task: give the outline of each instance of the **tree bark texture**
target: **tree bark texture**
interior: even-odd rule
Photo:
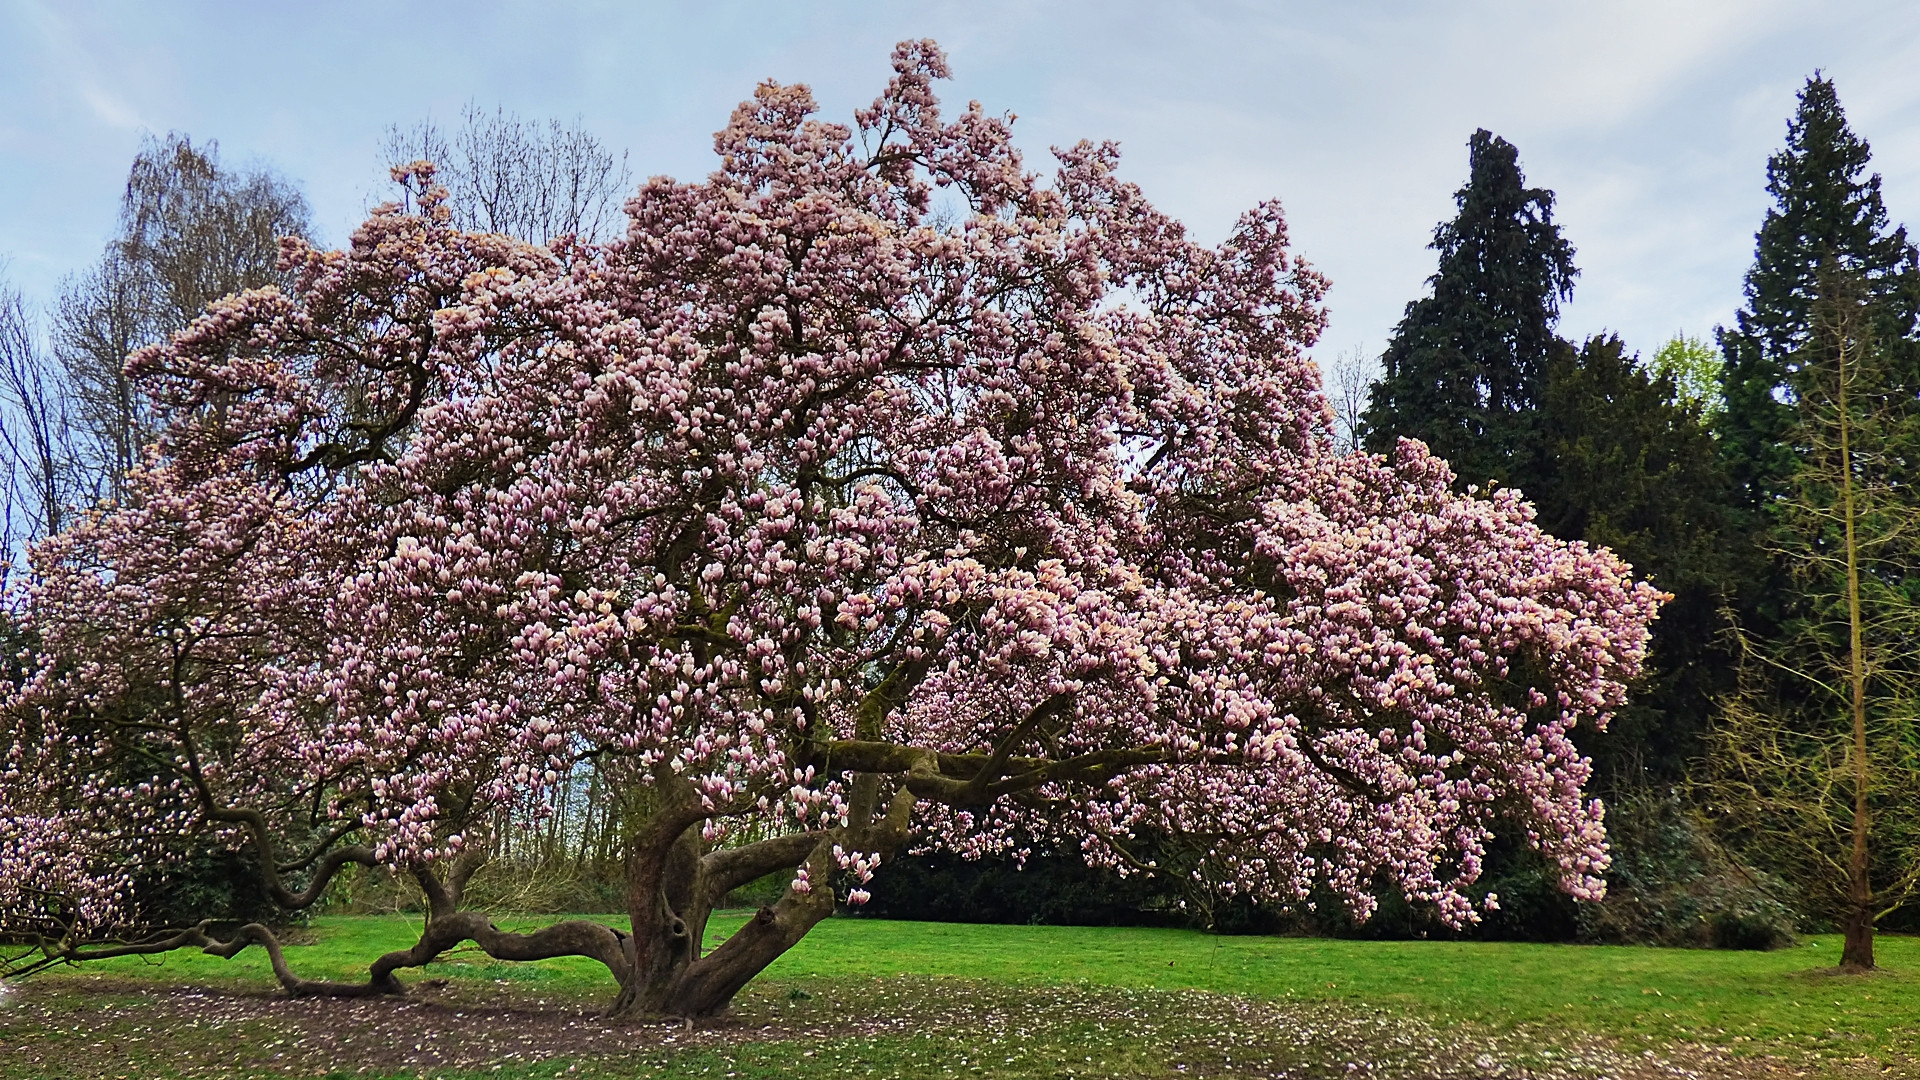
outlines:
[[[883,808],[878,802],[876,777],[856,779],[849,824],[843,828],[788,835],[701,855],[693,821],[684,825],[665,807],[638,830],[629,857],[629,904],[635,930],[636,967],[614,1006],[615,1012],[634,1011],[694,1018],[723,1013],[738,992],[834,911],[835,847],[890,857],[907,836],[915,796],[903,785]],[[735,888],[773,871],[805,866],[807,885],[789,889],[778,902],[762,909],[711,954],[702,952],[705,927],[713,907]]]

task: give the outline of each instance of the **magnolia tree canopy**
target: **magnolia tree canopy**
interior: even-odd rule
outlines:
[[[764,83],[715,139],[721,167],[701,184],[654,178],[631,201],[623,240],[538,246],[455,230],[425,162],[404,171],[407,202],[378,208],[342,252],[284,243],[293,288],[249,291],[214,305],[187,331],[128,362],[168,421],[127,501],[41,544],[9,615],[27,649],[5,708],[0,926],[40,944],[39,963],[195,946],[229,955],[258,942],[292,993],[393,993],[394,973],[468,939],[501,959],[587,954],[607,964],[627,1006],[694,1016],[715,1011],[906,842],[976,853],[1068,845],[1096,864],[1141,869],[1140,837],[1177,835],[1244,894],[1285,904],[1326,886],[1364,914],[1381,879],[1467,923],[1483,844],[1501,818],[1520,829],[1576,896],[1597,897],[1608,856],[1570,727],[1604,723],[1638,669],[1659,596],[1609,553],[1544,536],[1517,494],[1450,495],[1447,466],[1410,441],[1386,457],[1336,453],[1316,369],[1302,352],[1322,326],[1324,279],[1291,253],[1277,205],[1251,210],[1218,249],[1198,246],[1116,174],[1112,145],[1060,149],[1050,182],[1025,168],[1004,120],[974,107],[947,121],[930,90],[946,63],[925,41],[896,50],[894,79],[852,129],[816,120],[807,90]],[[310,905],[344,864],[384,865],[417,877],[432,909],[418,946],[377,959],[367,984],[312,983],[290,972],[264,927],[217,941],[204,925],[136,937],[128,873],[207,833],[253,851],[280,905]],[[573,766],[590,758],[629,811],[624,853],[632,934],[574,921],[526,936],[501,932],[460,898],[501,822],[536,817]],[[788,891],[715,951],[700,947],[710,905],[741,882],[790,869]]]

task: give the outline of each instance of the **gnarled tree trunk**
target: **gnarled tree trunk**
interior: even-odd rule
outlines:
[[[915,797],[902,786],[882,816],[876,814],[878,778],[865,776],[856,780],[848,827],[787,835],[701,855],[695,821],[682,825],[671,801],[638,831],[629,849],[629,900],[636,954],[635,972],[616,1002],[615,1012],[633,1010],[692,1018],[721,1014],[739,991],[834,911],[833,877],[839,868],[833,848],[890,856],[906,838]],[[808,884],[790,888],[778,902],[761,910],[717,949],[703,955],[702,942],[710,912],[731,890],[768,873],[805,866]]]

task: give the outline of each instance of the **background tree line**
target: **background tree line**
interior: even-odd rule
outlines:
[[[130,166],[115,233],[94,265],[70,278],[47,312],[33,312],[17,291],[0,280],[0,405],[8,422],[0,432],[0,518],[8,552],[26,540],[58,531],[69,514],[104,500],[122,501],[125,479],[150,439],[146,405],[121,371],[127,355],[184,328],[207,304],[235,292],[282,282],[276,266],[281,237],[312,237],[309,209],[297,186],[267,169],[238,170],[222,166],[217,145],[175,133],[147,140]],[[456,226],[546,243],[568,235],[595,240],[617,225],[630,179],[624,156],[609,150],[578,125],[533,121],[469,104],[451,130],[429,122],[389,130],[382,149],[390,169],[421,159],[435,161]]]
[[[1497,844],[1487,878],[1503,905],[1477,932],[1483,936],[1768,946],[1815,925],[1847,928],[1849,963],[1870,965],[1872,928],[1920,924],[1910,897],[1920,870],[1920,739],[1913,724],[1920,592],[1914,469],[1920,460],[1920,265],[1903,229],[1889,225],[1867,144],[1849,129],[1832,83],[1816,75],[1804,88],[1783,149],[1767,164],[1773,207],[1762,224],[1742,310],[1712,345],[1681,334],[1644,356],[1612,334],[1571,342],[1556,327],[1579,272],[1548,189],[1527,186],[1515,147],[1485,130],[1473,134],[1456,216],[1435,229],[1436,272],[1395,329],[1376,370],[1360,355],[1327,367],[1327,390],[1344,448],[1385,451],[1400,437],[1420,438],[1452,463],[1461,489],[1520,488],[1554,536],[1611,547],[1672,596],[1656,626],[1649,676],[1606,731],[1579,734],[1594,763],[1593,789],[1608,801],[1614,860],[1605,904],[1574,905],[1514,837]],[[312,231],[298,188],[270,172],[227,169],[213,146],[173,135],[147,143],[130,168],[115,238],[44,314],[0,287],[0,539],[9,553],[103,500],[117,501],[148,440],[145,405],[120,371],[125,355],[182,328],[209,300],[277,281],[278,238]],[[1193,922],[1220,929],[1424,936],[1441,928],[1384,892],[1381,914],[1359,927],[1321,905],[1286,914],[1223,900],[1202,874],[1181,872],[1190,844],[1146,837],[1166,875],[1123,879],[1087,868],[1072,852],[1039,852],[1020,862],[904,857],[876,876],[869,914],[998,921]],[[614,229],[630,179],[624,160],[579,128],[468,107],[455,127],[392,128],[384,148],[390,166],[433,159],[458,225],[548,244]],[[538,827],[500,829],[499,899],[529,910],[616,906],[621,814],[584,769]],[[213,891],[241,918],[259,889],[229,852],[207,851],[152,892],[203,907]],[[402,885],[347,876],[338,886],[341,903],[407,904]]]

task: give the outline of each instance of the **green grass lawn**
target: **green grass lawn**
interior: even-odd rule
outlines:
[[[960,1027],[975,1013],[1048,1014],[1047,1032],[1018,1042],[1038,1071],[1022,1072],[1012,1052],[991,1071],[957,1071],[950,1075],[1063,1075],[1054,1061],[1069,1043],[1091,1069],[1097,1055],[1112,1075],[1180,1075],[1171,1050],[1153,1057],[1155,1039],[1236,1076],[1220,1062],[1237,1051],[1194,1027],[1145,1037],[1116,1037],[1086,1018],[1110,1012],[1134,1025],[1160,1023],[1168,1011],[1201,1014],[1249,999],[1348,1024],[1370,1016],[1402,1017],[1446,1031],[1550,1042],[1596,1038],[1627,1052],[1703,1043],[1741,1053],[1831,1063],[1852,1060],[1866,1072],[1920,1067],[1920,939],[1882,936],[1879,952],[1884,975],[1839,978],[1820,972],[1838,959],[1838,939],[1816,936],[1799,948],[1767,953],[1432,941],[1370,942],[1295,938],[1223,937],[1165,929],[984,926],[839,918],[824,923],[766,973],[739,1010],[753,1023],[831,1026],[850,1002],[879,1016],[952,1006]],[[611,999],[605,968],[583,960],[509,965],[463,950],[412,976],[526,1002],[581,1005]],[[253,949],[231,962],[182,951],[158,960],[121,959],[39,978],[49,988],[107,982],[124,989],[273,987],[263,953]],[[287,949],[290,964],[306,977],[357,978],[374,955],[410,944],[419,924],[405,917],[334,917],[315,920],[316,943]],[[950,1062],[980,1040],[939,1030],[909,1033],[826,1031],[815,1050],[900,1075],[949,1075],[903,1067],[901,1061]],[[738,1076],[778,1075],[801,1045],[784,1036],[767,1043],[678,1049],[627,1075],[691,1076],[724,1060]],[[20,1046],[24,1037],[0,1011],[0,1043]],[[711,936],[716,944],[744,916],[716,917]],[[548,1075],[542,1068],[527,1066],[509,1075]],[[501,921],[536,926],[543,918]]]
[[[1920,938],[1881,936],[1878,953],[1884,976],[1846,979],[1808,973],[1838,962],[1840,939],[1819,935],[1800,948],[1765,953],[1568,945],[1415,941],[1382,942],[1270,937],[1227,937],[1164,929],[982,926],[841,919],[824,924],[768,973],[775,976],[925,974],[1019,982],[1087,982],[1119,986],[1201,990],[1259,997],[1334,1001],[1419,1010],[1431,1015],[1498,1025],[1545,1024],[1604,1034],[1689,1039],[1827,1040],[1831,1031],[1845,1032],[1867,1046],[1920,1046]]]

